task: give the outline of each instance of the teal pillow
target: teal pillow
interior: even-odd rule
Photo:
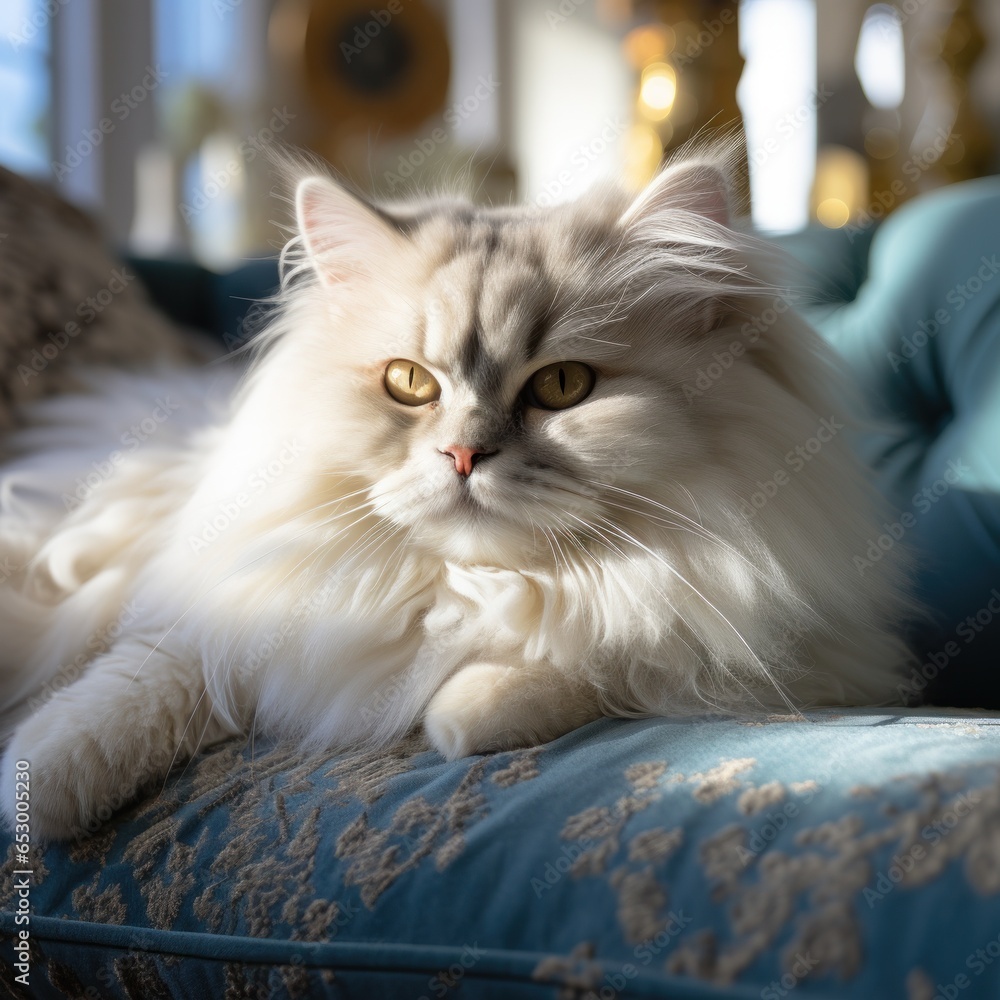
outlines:
[[[813,312],[813,321],[847,361],[884,427],[868,436],[863,446],[877,473],[879,485],[897,508],[859,556],[859,572],[901,541],[913,548],[918,559],[918,595],[934,617],[916,628],[913,637],[928,698],[941,704],[1000,707],[1000,456],[1000,178],[991,177],[943,189],[907,204],[879,227],[872,243],[867,277],[853,302]]]

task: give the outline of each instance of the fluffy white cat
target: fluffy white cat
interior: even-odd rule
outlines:
[[[895,630],[907,607],[898,570],[885,561],[860,576],[853,561],[877,530],[876,505],[845,439],[842,380],[819,340],[756,273],[754,241],[730,224],[725,171],[710,158],[695,156],[670,165],[635,199],[607,190],[554,209],[483,209],[445,200],[375,209],[323,176],[306,176],[296,191],[298,235],[287,247],[280,305],[241,384],[219,368],[91,375],[93,391],[32,404],[21,416],[28,426],[7,441],[0,499],[0,702],[12,731],[2,767],[4,809],[12,811],[16,762],[31,763],[33,831],[45,839],[78,834],[203,745],[254,728],[300,739],[306,747],[384,745],[422,721],[432,744],[448,758],[548,741],[594,718],[887,701],[907,653]],[[135,448],[125,438],[151,421],[155,426]]]

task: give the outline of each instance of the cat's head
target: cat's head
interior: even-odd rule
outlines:
[[[456,561],[525,568],[534,559],[557,563],[586,537],[613,538],[639,495],[658,502],[675,501],[711,463],[710,410],[692,406],[690,389],[744,296],[757,288],[739,255],[741,239],[730,226],[727,176],[717,163],[701,158],[669,165],[636,199],[607,189],[557,209],[483,208],[443,201],[374,208],[325,177],[309,177],[298,183],[299,268],[308,279],[291,283],[282,349],[298,369],[295,406],[308,431],[309,446],[330,474],[347,473],[363,482],[380,515],[409,530],[412,540]]]

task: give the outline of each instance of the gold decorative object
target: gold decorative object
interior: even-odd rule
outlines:
[[[638,23],[622,41],[625,54],[637,71],[636,123],[629,138],[629,159],[634,181],[640,182],[649,178],[663,156],[701,132],[743,130],[743,120],[735,95],[744,64],[738,45],[738,0],[638,0],[633,7]],[[737,180],[739,198],[745,202],[749,192],[749,172],[744,158]],[[659,155],[655,155],[654,140],[659,143]]]
[[[942,40],[940,59],[949,70],[956,111],[951,131],[955,138],[943,155],[935,169],[946,183],[977,177],[991,172],[993,145],[989,130],[971,100],[969,82],[972,71],[985,47],[985,36],[978,22],[975,4],[970,0],[960,0]]]
[[[312,134],[302,138],[330,161],[341,166],[350,143],[377,133],[381,140],[410,134],[445,105],[450,75],[450,54],[445,21],[423,0],[388,0],[376,5],[364,0],[281,0],[272,16],[270,35],[272,54],[286,72],[296,77],[311,115]]]
[[[969,78],[986,44],[972,0],[929,0],[916,7],[912,0],[894,0],[902,28],[906,63],[906,90],[900,110],[892,113],[893,129],[873,114],[865,132],[865,149],[871,173],[871,195],[867,213],[860,218],[865,223],[879,219],[923,191],[991,172],[993,144],[988,128],[971,101]]]

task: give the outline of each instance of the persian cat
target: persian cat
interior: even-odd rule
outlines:
[[[900,571],[884,561],[861,576],[853,561],[876,529],[876,503],[847,444],[840,376],[819,340],[792,312],[775,308],[776,289],[759,276],[756,242],[731,223],[725,165],[699,153],[667,166],[637,198],[608,189],[556,208],[481,208],[449,199],[373,207],[324,176],[304,176],[296,188],[297,234],[286,247],[280,301],[245,379],[215,366],[84,373],[90,391],[33,402],[5,446],[1,500],[0,697],[10,733],[1,778],[9,791],[18,761],[31,763],[33,832],[44,838],[68,837],[202,747],[252,728],[299,739],[304,748],[385,745],[421,722],[432,745],[449,758],[546,742],[595,718],[887,702],[907,653],[896,632],[907,605]],[[123,443],[152,422],[140,448]]]

